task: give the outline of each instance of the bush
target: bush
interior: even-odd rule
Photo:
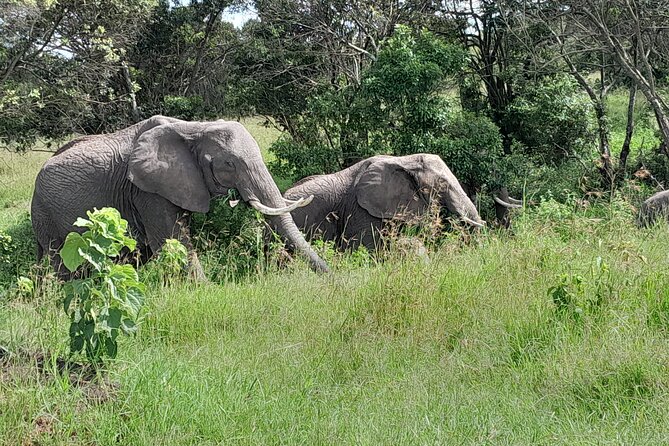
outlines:
[[[309,100],[306,108],[293,123],[290,139],[280,139],[269,149],[278,157],[271,167],[275,174],[300,178],[313,174],[333,172],[375,154],[396,154],[434,151],[447,125],[449,104],[442,95],[446,79],[457,72],[466,59],[466,52],[459,46],[450,44],[427,31],[416,32],[405,26],[398,26],[392,36],[384,42],[374,63],[363,72],[360,85],[329,85]]]
[[[575,155],[584,155],[594,147],[595,135],[593,124],[593,111],[591,103],[585,95],[580,92],[574,80],[564,74],[546,78],[536,83],[528,83],[520,92],[509,108],[508,118],[512,123],[513,137],[521,143],[527,153],[540,158],[549,163],[561,162]]]
[[[330,173],[339,170],[342,163],[339,151],[333,149],[323,144],[311,144],[299,143],[292,139],[283,137],[279,139],[271,145],[271,150],[277,158],[269,164],[269,167],[275,175],[285,178],[295,178],[299,179],[316,174]]]
[[[148,283],[159,283],[164,285],[177,284],[186,277],[188,268],[188,253],[187,249],[182,243],[175,239],[166,239],[157,257],[146,265],[141,271],[142,282]]]
[[[102,363],[104,356],[114,358],[117,353],[117,338],[119,333],[131,334],[136,332],[140,309],[144,301],[144,285],[140,283],[134,267],[130,264],[120,265],[112,260],[120,256],[123,249],[135,250],[136,242],[125,235],[127,231],[127,221],[121,218],[120,214],[114,207],[86,212],[90,220],[79,218],[73,225],[89,229],[82,234],[75,232],[69,233],[60,252],[64,264],[70,272],[76,272],[81,266],[86,270],[81,272],[85,277],[67,282],[64,286],[65,299],[62,306],[70,319],[70,353],[74,354],[83,351],[90,362],[97,365]]]
[[[163,100],[163,114],[176,118],[186,120],[194,120],[208,116],[207,115],[203,99],[199,96],[191,96],[187,97],[179,96],[165,96]]]
[[[438,154],[449,166],[459,181],[473,189],[477,189],[487,182],[492,188],[501,184],[498,166],[503,155],[502,140],[498,127],[487,117],[476,115],[470,112],[452,113],[444,129],[444,134],[433,147],[426,148],[428,152]]]
[[[27,275],[31,267],[36,261],[36,243],[29,214],[25,213],[21,217],[19,221],[5,230],[0,230],[0,291],[5,290],[15,284],[17,276]]]
[[[236,280],[258,272],[265,268],[265,252],[269,233],[263,218],[256,210],[242,203],[232,208],[228,201],[236,199],[236,192],[232,192],[227,196],[212,200],[208,214],[194,214],[191,226],[195,248],[202,253],[201,260],[205,268],[207,277],[215,281]]]

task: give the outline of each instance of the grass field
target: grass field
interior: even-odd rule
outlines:
[[[107,382],[74,381],[58,373],[56,360],[39,360],[48,353],[55,357],[67,354],[67,321],[59,305],[58,287],[46,280],[37,294],[0,296],[0,345],[18,354],[0,361],[0,444],[78,445],[349,444],[379,445],[450,444],[539,445],[669,444],[669,231],[664,224],[644,231],[634,227],[632,208],[617,199],[582,209],[549,202],[516,213],[512,231],[489,231],[466,238],[455,233],[430,254],[429,263],[398,250],[384,263],[333,256],[331,276],[315,275],[300,263],[231,284],[153,286],[148,293],[145,320],[137,337],[121,340],[120,358],[111,365]],[[3,153],[0,171],[0,230],[24,222],[34,176],[46,154],[36,153],[23,158]]]

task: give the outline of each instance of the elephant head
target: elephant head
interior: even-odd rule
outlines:
[[[262,213],[272,216],[275,228],[291,243],[307,255],[314,270],[327,271],[328,267],[311,248],[294,223],[289,212],[310,202],[311,198],[302,198],[287,205],[264,163],[257,143],[240,123],[223,121],[205,122],[189,122],[172,120],[139,133],[128,159],[128,179],[141,190],[160,195],[184,210],[196,212],[208,212],[211,197],[227,193],[229,189],[237,189],[243,199]]]
[[[664,220],[666,221],[669,216],[669,191],[660,191],[651,196],[642,203],[637,219],[637,225],[640,227],[646,227],[651,226],[659,220]]]
[[[381,219],[400,218],[424,214],[434,199],[438,198],[440,206],[472,226],[481,227],[486,223],[480,218],[476,208],[466,194],[455,176],[439,156],[430,154],[416,154],[400,157],[384,156],[374,157],[366,168],[362,169],[355,181],[356,198],[359,205],[373,216]]]

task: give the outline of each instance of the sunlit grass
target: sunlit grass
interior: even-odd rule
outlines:
[[[563,222],[539,221],[530,215],[518,220],[515,236],[504,232],[483,234],[465,245],[455,237],[433,253],[429,265],[400,255],[382,264],[349,268],[342,257],[331,276],[319,276],[302,267],[264,274],[239,284],[197,286],[190,284],[150,289],[146,319],[138,338],[122,341],[120,360],[111,367],[111,379],[121,387],[108,401],[97,403],[81,389],[27,372],[26,377],[0,381],[0,438],[25,438],[35,434],[37,418],[46,416],[54,420],[54,432],[37,436],[42,441],[69,441],[75,430],[77,442],[144,444],[268,443],[457,444],[465,443],[524,444],[661,443],[669,436],[668,395],[669,266],[665,246],[667,228],[639,231],[624,219],[592,223],[579,216],[573,223],[583,231],[575,240],[562,231]],[[53,293],[35,301],[6,302],[0,324],[0,338],[11,346],[62,352],[68,333]],[[584,298],[602,294],[597,308],[585,309],[580,320],[558,310],[547,291],[565,276],[582,276]]]
[[[16,223],[16,219],[24,212],[28,211],[30,199],[34,186],[34,181],[36,173],[50,154],[42,152],[30,152],[22,154],[6,151],[2,151],[0,155],[0,230]]]

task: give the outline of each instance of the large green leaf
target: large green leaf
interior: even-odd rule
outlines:
[[[84,259],[92,265],[97,271],[101,271],[106,260],[104,255],[94,250],[82,248],[81,247],[78,251],[81,258]]]
[[[116,308],[109,308],[107,322],[108,327],[112,329],[119,329],[121,326],[122,311]]]
[[[82,250],[86,250],[87,246],[85,239],[79,234],[75,232],[70,232],[67,236],[63,247],[60,251],[60,255],[63,261],[63,263],[69,271],[74,272],[83,262]]]
[[[144,302],[144,298],[143,289],[132,287],[130,288],[128,288],[126,301],[128,306],[132,309],[132,316],[135,317],[137,316]]]

